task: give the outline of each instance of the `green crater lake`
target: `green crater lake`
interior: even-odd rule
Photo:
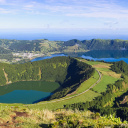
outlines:
[[[58,83],[54,82],[37,81],[20,81],[22,82],[18,82],[3,86],[0,86],[0,103],[17,103],[30,104],[35,103],[46,98],[47,97],[53,94],[54,91],[60,87],[60,85]]]

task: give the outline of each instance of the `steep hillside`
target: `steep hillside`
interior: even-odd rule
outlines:
[[[113,63],[113,66],[112,64],[111,69],[117,73],[122,73],[126,75],[128,75],[128,64],[127,63],[123,61],[118,61],[120,62]]]
[[[79,47],[79,49],[82,48],[80,49],[91,50],[122,50],[126,49],[124,50],[128,49],[128,41],[126,40],[121,40],[117,39],[113,40],[107,40],[99,39],[85,40],[81,41],[74,39],[75,40],[70,40],[66,42],[65,41],[63,45],[66,46],[71,46],[69,47],[76,45],[76,43]]]

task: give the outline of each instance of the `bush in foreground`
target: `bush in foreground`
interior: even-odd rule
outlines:
[[[12,107],[11,109],[5,108],[0,110],[0,126],[3,127],[14,127],[19,128],[17,127],[24,128],[49,128],[47,127],[54,128],[84,128],[89,127],[96,128],[113,127],[117,128],[120,127],[124,127],[122,128],[128,127],[128,122],[124,121],[123,123],[120,119],[121,118],[115,118],[113,115],[101,117],[99,113],[93,113],[89,111],[81,111],[83,112],[76,110],[75,111],[69,110],[58,110],[54,111],[44,110],[37,110],[39,109],[34,110],[26,108],[24,108]]]

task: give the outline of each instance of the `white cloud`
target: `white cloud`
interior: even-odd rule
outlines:
[[[31,8],[35,6],[31,4],[30,5],[26,5],[25,8]]]
[[[10,8],[2,10],[0,10],[2,14],[3,13],[7,13],[11,12],[11,9],[13,5],[13,9],[18,10],[17,12],[22,13],[29,13],[29,11],[34,14],[44,14],[61,15],[73,17],[84,17],[103,18],[124,18],[128,19],[128,9],[123,7],[117,3],[116,4],[115,0],[43,0],[42,2],[38,2],[38,0],[27,1],[25,0],[7,0],[9,1],[4,0],[0,0],[0,4],[4,3],[2,4],[10,5]]]
[[[120,13],[106,12],[94,12],[96,11],[89,13],[69,13],[65,14],[68,16],[79,17],[87,17],[100,18],[112,18],[115,19],[113,18],[119,19],[120,18],[124,18],[128,19],[128,13],[126,14]]]
[[[110,3],[105,0],[94,0],[87,2],[87,7],[86,4],[84,4],[82,0],[81,3],[81,4],[78,4],[73,7],[77,10],[77,12],[73,10],[66,13],[68,14],[65,15],[69,16],[78,17],[86,17],[101,18],[127,18],[128,20],[128,9],[121,6],[113,2]],[[75,1],[77,2],[75,3],[80,3],[80,2]],[[83,3],[83,6],[82,4]]]
[[[63,4],[59,2],[58,3],[58,4],[51,6],[48,5],[44,6],[44,8],[52,12],[61,12],[61,13],[66,15],[66,16],[83,17],[89,17],[100,18],[98,17],[103,18],[128,18],[128,9],[123,7],[116,3],[112,0],[92,0],[88,1],[82,0],[70,0],[70,2],[67,0],[62,1],[67,4]],[[52,1],[57,2],[56,0],[50,0]]]
[[[8,6],[8,10],[7,8],[3,9],[5,8],[0,9],[0,13],[6,14],[4,13],[9,13],[11,14],[15,12],[18,14],[22,14],[22,15],[26,14],[27,15],[31,14],[31,16],[38,15],[46,15],[46,18],[51,15],[53,16],[57,16],[63,19],[66,17],[72,21],[68,22],[65,22],[64,27],[67,25],[67,27],[76,26],[81,27],[81,26],[85,27],[89,26],[90,27],[93,22],[85,24],[85,23],[82,18],[88,18],[86,19],[93,18],[102,19],[98,25],[104,26],[106,27],[117,26],[117,21],[119,22],[118,24],[121,25],[119,24],[124,20],[126,25],[126,20],[128,20],[128,8],[126,8],[115,2],[117,0],[43,0],[40,2],[37,0],[10,0],[4,1],[6,0],[0,0],[0,3],[4,2]],[[74,22],[72,19],[73,16],[74,20],[81,19],[81,23]],[[94,20],[94,25],[92,25],[93,28],[96,24]],[[59,26],[56,21],[56,26]],[[56,19],[52,19],[57,21],[59,21]],[[119,20],[122,19],[122,21]],[[107,22],[104,21],[107,20]]]
[[[3,0],[0,0],[0,3],[5,3],[7,1]]]
[[[12,13],[12,11],[1,8],[0,9],[0,13],[5,14]]]
[[[32,4],[28,4],[30,5],[25,5],[23,8],[23,9],[28,10],[33,10],[34,5]]]

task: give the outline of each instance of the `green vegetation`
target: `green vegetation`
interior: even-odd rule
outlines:
[[[39,110],[43,110],[46,109],[51,110],[62,109],[63,108],[65,104],[72,104],[76,103],[83,102],[86,100],[87,101],[91,101],[96,97],[100,95],[101,94],[95,93],[96,92],[89,90],[91,91],[89,91],[82,95],[77,96],[73,98],[70,98],[66,100],[62,100],[58,101],[56,99],[54,100],[48,101],[44,101],[37,104],[33,104],[29,106],[30,105],[26,105],[31,109],[35,109],[34,110],[38,108]],[[69,97],[65,97],[63,99],[67,98]]]
[[[112,84],[116,82],[115,81],[118,79],[116,78],[111,77],[113,76],[104,75],[103,76],[100,83],[99,83],[92,89],[95,91],[99,93],[104,92],[106,91],[107,87],[108,84]]]
[[[79,112],[81,111],[63,110],[50,111],[48,110],[37,110],[39,109],[34,110],[27,108],[23,107],[22,109],[18,107],[13,107],[10,109],[6,109],[8,108],[2,109],[0,111],[0,118],[1,116],[0,126],[4,128],[5,127],[12,127],[19,128],[17,127],[24,128],[74,128],[81,127],[79,128],[86,127],[91,127],[95,128],[104,127],[113,127],[117,128],[124,127],[128,127],[128,123],[126,121],[122,122],[120,118],[116,118],[112,115],[108,116],[102,116],[98,113],[93,113],[89,111]]]
[[[55,81],[59,83],[62,88],[58,89],[54,96],[49,98],[54,100],[40,102],[40,103],[29,105],[13,104],[0,104],[1,111],[6,117],[1,116],[4,125],[8,121],[12,121],[14,126],[25,127],[85,127],[95,127],[93,128],[102,127],[128,127],[128,103],[127,104],[128,99],[127,95],[128,93],[127,78],[127,65],[123,62],[109,63],[88,61],[84,59],[79,58],[75,59],[68,57],[58,57],[57,59],[55,58],[48,60],[24,64],[19,64],[21,68],[21,73],[19,72],[19,76],[22,74],[28,73],[33,74],[29,70],[29,66],[33,70],[36,66],[38,73],[37,71],[38,76],[36,80],[43,80],[43,73],[47,75],[44,78],[50,81],[51,76],[53,82]],[[6,64],[1,64],[1,68],[4,65],[3,75],[5,78],[5,82],[10,81],[8,69],[5,65],[9,66],[15,71],[19,71],[17,64],[13,66]],[[77,96],[77,94],[81,93],[90,88],[93,84],[97,82],[99,78],[98,72],[92,68],[96,68],[102,74],[100,82],[93,87],[93,88],[82,94]],[[62,76],[57,77],[56,71],[54,72],[57,68],[62,70],[66,72],[61,75]],[[21,117],[17,116],[17,112],[19,112],[27,114],[26,117],[30,117],[29,119],[24,116]],[[50,70],[56,74],[54,78],[52,73],[46,74],[46,70]],[[55,110],[51,112],[47,110],[47,115],[44,109]],[[42,65],[48,65],[49,68],[46,67],[42,68]],[[60,99],[53,99],[61,97],[61,93],[64,97]],[[16,118],[16,120],[12,120],[11,116]],[[69,110],[65,110],[64,108],[69,109],[73,109],[73,111]],[[28,76],[27,80],[31,79],[33,78]],[[88,109],[94,112],[85,111]],[[92,67],[86,64],[85,63],[91,64]],[[57,71],[61,74],[61,70]],[[77,111],[76,109],[81,110],[83,111]],[[11,105],[13,108],[9,109]],[[120,120],[127,120],[123,122]],[[73,96],[77,97],[69,98]],[[114,118],[118,116],[120,118]],[[74,82],[71,78],[76,81]],[[10,122],[9,124],[5,126],[9,126]],[[114,73],[116,72],[121,74]],[[27,76],[27,74],[23,76]]]
[[[126,40],[118,40],[120,39],[110,40],[97,39],[93,39],[91,40],[85,40],[81,42],[85,45],[86,45],[87,49],[92,50],[122,50],[120,49],[124,48],[128,49],[128,41]]]
[[[93,65],[100,64],[102,62],[94,61],[89,61],[91,60],[86,61],[86,60],[81,58],[82,61],[88,63],[86,64]]]
[[[56,57],[58,58],[54,58],[46,60],[35,62],[31,62],[23,64],[16,64],[12,65],[10,64],[6,64],[0,63],[0,66],[1,76],[3,76],[6,81],[4,81],[3,85],[4,84],[11,82],[15,82],[24,80],[28,81],[33,80],[37,80],[58,82],[61,84],[66,80],[66,76],[70,81],[70,76],[72,76],[72,77],[78,74],[79,71],[83,71],[87,68],[91,68],[89,65],[85,64],[83,64],[79,62],[72,58],[66,57]],[[71,68],[75,68],[75,70],[73,71],[70,70],[69,65]],[[1,82],[3,79],[4,78],[1,78]],[[69,73],[68,76],[67,75],[67,73]],[[78,72],[76,72],[77,70]],[[78,67],[79,66],[81,67]]]
[[[128,49],[128,41],[126,40],[116,40],[118,39],[112,40],[108,40],[98,39],[86,40],[80,41],[76,39],[72,40],[71,40],[64,42],[63,46],[73,46],[77,44],[79,47],[80,48],[82,48],[88,50],[122,50],[120,49],[124,48]]]
[[[0,42],[0,47],[8,49],[12,51],[18,52],[19,51],[25,51],[23,52],[30,51],[28,52],[33,51],[33,52],[38,51],[45,53],[52,52],[62,52],[66,51],[73,52],[89,50],[121,50],[123,48],[128,49],[128,41],[126,40],[116,40],[118,39],[112,40],[94,39],[90,40],[86,40],[80,41],[76,39],[71,40],[67,41],[51,41],[43,39],[41,40],[9,40],[1,39]],[[71,51],[69,50],[67,49],[71,49]]]
[[[89,85],[93,85],[99,78],[98,72],[96,70],[94,74],[90,79],[89,79],[86,81],[82,83],[81,83],[80,87],[76,90],[76,93],[80,93],[86,90],[91,86]]]
[[[108,107],[104,108],[105,105],[111,100],[114,95],[114,92],[118,92],[117,91],[122,89],[123,87],[122,83],[123,81],[121,80],[116,81],[114,84],[109,84],[107,87],[107,91],[103,93],[101,93],[103,94],[99,96],[94,99],[93,101],[89,102],[87,101],[86,103],[82,103],[81,101],[81,103],[77,103],[69,105],[65,105],[65,108],[69,108],[82,110],[91,109],[92,111],[96,111],[100,112],[100,113],[105,115],[105,114],[109,115],[110,114],[114,114],[115,110],[114,108],[109,110]]]
[[[63,42],[59,41],[51,41],[43,39],[44,40],[13,40],[1,39],[0,42],[0,47],[5,48],[14,52],[38,52],[45,53],[52,52],[56,52],[60,51],[60,46],[61,46]]]
[[[95,70],[89,65],[85,63],[79,61],[73,58],[67,57],[58,57],[50,59],[35,62],[31,62],[22,64],[12,64],[14,65],[8,64],[0,63],[0,76],[1,74],[0,81],[0,85],[4,85],[20,81],[43,81],[56,82],[60,84],[60,87],[56,90],[53,91],[54,94],[48,98],[49,100],[63,97],[72,92],[76,90],[82,82],[86,80],[92,76]]]
[[[91,50],[87,52],[83,53],[83,55],[87,56],[91,56],[93,58],[105,58],[103,57],[108,58],[127,58],[128,56],[128,50],[114,50],[116,49],[112,50],[108,49],[110,50]]]
[[[62,107],[66,104],[81,102],[84,102],[85,100],[87,101],[91,101],[96,97],[100,95],[100,94],[90,90],[87,92],[75,97],[71,98],[69,97],[79,94],[80,90],[81,92],[85,91],[84,89],[86,88],[87,89],[93,85],[99,78],[99,76],[97,72],[95,71],[94,75],[92,76],[87,80],[82,83],[81,82],[82,86],[79,86],[79,88],[74,92],[61,99],[60,100],[59,102],[58,99],[56,100],[57,99],[49,101],[44,101],[37,104],[30,105],[29,108],[36,109],[37,107],[37,105],[40,110],[44,109],[55,110],[60,108],[64,108]],[[66,99],[64,98],[70,98],[66,100],[62,100],[64,99]],[[82,90],[81,88],[82,87]]]
[[[53,92],[59,88],[60,86],[58,83],[54,82],[39,81],[19,81],[21,82],[17,82],[3,86],[0,86],[0,95],[2,95],[6,94],[15,90],[33,90],[47,92]]]
[[[89,102],[85,100],[85,102],[81,102],[72,104],[67,104],[63,107],[65,108],[69,108],[82,110],[86,110],[88,109],[94,112],[98,112],[102,115],[107,115],[114,114],[118,117],[119,117],[123,120],[128,120],[128,108],[127,110],[128,102],[128,96],[127,77],[127,69],[128,64],[122,61],[118,62],[116,62],[112,64],[98,63],[93,65],[93,61],[92,63],[93,67],[98,68],[96,69],[100,70],[103,75],[103,76],[100,83],[99,83],[91,90],[98,92],[102,94],[100,95],[93,100]],[[118,73],[122,73],[122,75],[118,74],[114,74],[114,72],[110,71],[110,68]],[[121,76],[122,78],[122,79],[118,77]],[[106,87],[108,88],[105,88]]]
[[[5,49],[7,48],[0,47],[0,59],[3,60],[12,61],[13,57],[13,56],[10,49]]]
[[[96,63],[92,61],[87,61],[84,59],[80,59],[81,62],[89,63],[95,67],[102,73],[102,77],[100,83],[99,83],[95,86],[94,86],[92,90],[90,90],[87,92],[83,94],[76,97],[71,98],[71,99],[60,101],[52,100],[56,102],[42,102],[38,104],[38,107],[41,109],[47,109],[54,110],[58,108],[63,108],[63,105],[67,104],[76,103],[82,102],[91,101],[96,97],[102,95],[100,94],[102,91],[106,91],[107,87],[107,85],[111,83],[112,84],[119,79],[120,81],[120,76],[122,75],[118,74],[117,74],[113,72],[109,69],[111,65],[112,64],[109,64],[101,62]],[[86,90],[94,84],[99,78],[98,73],[95,71],[94,75],[87,80],[80,84],[82,85],[73,93],[72,94],[65,97],[66,98],[76,95]],[[30,107],[36,109],[36,108],[37,107],[33,105],[33,106]],[[97,89],[97,91],[94,91],[94,89]],[[110,81],[106,79],[109,78],[110,80]],[[105,82],[104,80],[105,78]],[[101,89],[100,87],[101,85]]]
[[[0,39],[0,57],[1,61],[15,63],[19,61],[19,63],[23,63],[21,62],[25,59],[28,61],[32,59],[33,58],[56,53],[65,53],[69,54],[73,53],[77,54],[83,52],[85,53],[83,54],[87,56],[89,55],[87,54],[92,54],[92,57],[94,57],[94,59],[97,54],[99,55],[99,52],[97,51],[94,55],[95,51],[91,51],[87,53],[84,52],[86,52],[90,50],[107,50],[111,50],[111,52],[109,51],[109,55],[108,52],[103,52],[103,54],[100,54],[100,58],[101,56],[102,58],[105,53],[106,57],[110,57],[110,53],[113,58],[115,53],[120,57],[121,57],[125,54],[128,54],[128,52],[126,51],[128,48],[128,40],[116,40],[118,39],[112,40],[104,40],[100,39],[84,40],[80,41],[76,39],[71,40],[67,41],[50,41],[45,39],[39,40],[12,40]],[[24,53],[32,53],[30,56],[24,55]],[[121,51],[116,51],[116,50],[120,50]],[[4,55],[3,58],[1,55]],[[112,51],[115,50],[114,52]],[[6,56],[8,55],[9,57]],[[16,57],[17,59],[14,58]]]
[[[118,61],[120,62],[113,63],[112,67],[111,65],[111,70],[115,71],[117,73],[122,73],[126,75],[128,75],[128,64],[127,63],[123,61]]]
[[[122,127],[128,127],[127,122],[121,122],[121,119],[119,118],[115,118],[115,117],[111,115],[111,116],[102,117],[99,113],[92,113],[88,111],[82,112],[76,111],[74,112],[70,110],[67,111],[64,111],[64,113],[58,112],[57,117],[58,121],[57,121],[50,125],[52,128],[57,127],[61,128],[59,127],[75,128],[79,127],[82,128],[90,127],[94,128],[107,127],[113,127],[117,128]]]

